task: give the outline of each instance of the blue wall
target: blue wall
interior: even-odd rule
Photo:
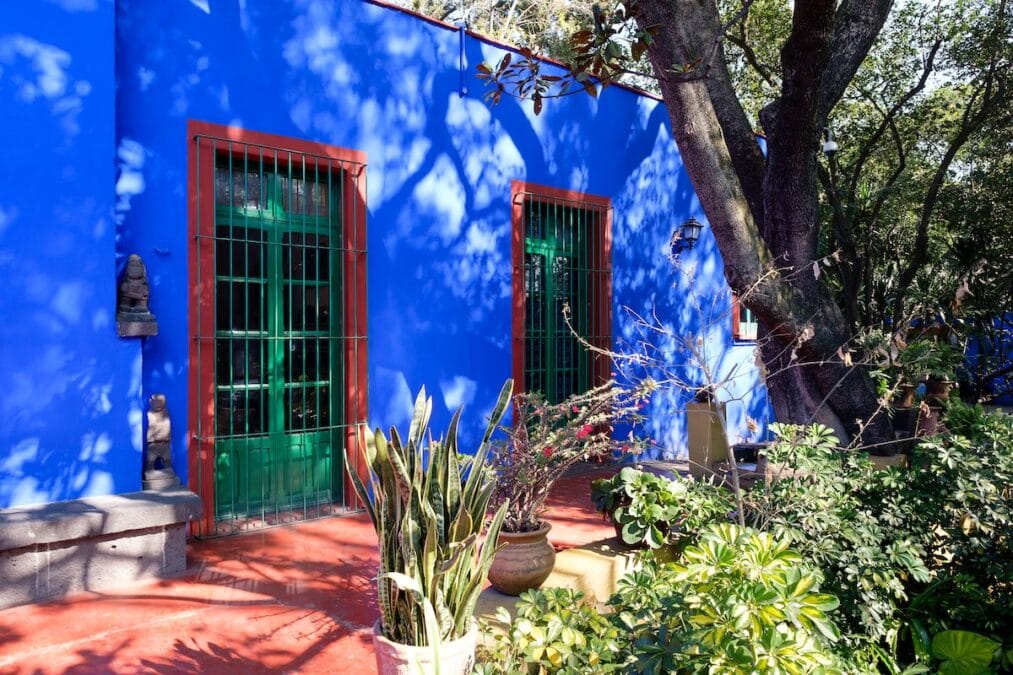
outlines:
[[[637,323],[622,307],[661,318],[668,332],[661,345],[672,358],[683,359],[684,335],[702,335],[703,357],[716,374],[738,373],[725,397],[732,399],[733,437],[750,437],[745,418],[767,420],[766,397],[753,394],[752,347],[729,348],[728,295],[716,247],[708,231],[676,269],[666,257],[672,229],[691,215],[703,218],[672,139],[662,104],[618,87],[607,90],[597,101],[583,95],[553,102],[536,118],[529,104],[508,100],[493,108],[484,103],[482,85],[473,75],[477,62],[498,60],[503,51],[470,36],[464,41],[467,93],[461,96],[460,33],[375,4],[350,0],[206,0],[168,3],[116,0],[115,98],[106,72],[100,104],[85,110],[102,119],[101,133],[77,140],[74,157],[80,163],[100,153],[105,163],[79,185],[108,221],[114,200],[118,237],[115,260],[137,251],[147,262],[160,335],[144,342],[141,384],[122,382],[108,415],[131,418],[105,420],[117,451],[135,452],[137,404],[152,392],[166,392],[173,415],[175,449],[186,448],[188,328],[187,323],[187,120],[192,119],[322,142],[368,153],[369,420],[377,425],[404,424],[414,391],[424,383],[434,396],[434,429],[443,428],[456,405],[467,404],[464,442],[474,441],[504,379],[510,376],[510,181],[516,179],[606,196],[613,200],[614,334],[621,349],[636,343]],[[79,250],[94,251],[94,311],[86,314],[93,335],[47,334],[59,351],[79,342],[112,360],[108,372],[134,372],[137,343],[117,343],[111,324],[93,327],[92,314],[103,308],[112,322],[113,269],[112,228],[107,227],[100,242],[75,242]],[[658,395],[651,404],[648,428],[658,444],[656,455],[684,450],[683,394]],[[112,17],[109,5],[100,3],[90,18],[103,21],[101,30],[81,28],[92,37],[89,67],[110,66]],[[53,401],[42,428],[52,428],[65,407]],[[31,310],[4,299],[4,317]],[[185,453],[176,451],[176,470],[185,476]],[[680,369],[685,380],[700,382],[697,369]],[[48,112],[46,123],[61,129],[59,117]],[[135,488],[116,478],[111,491]],[[67,366],[56,363],[59,377],[68,379]],[[129,472],[139,472],[139,458],[133,457]],[[115,140],[111,135],[115,99]]]
[[[4,148],[4,176],[0,186],[0,420],[0,506],[140,489],[140,344],[117,339],[115,326],[114,111],[113,2],[109,1],[0,3],[0,147]]]

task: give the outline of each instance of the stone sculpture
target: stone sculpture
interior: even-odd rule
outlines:
[[[148,426],[146,438],[142,486],[143,490],[162,490],[177,487],[181,483],[173,470],[170,445],[171,435],[171,423],[164,394],[154,394],[150,397],[147,415]]]
[[[117,298],[117,318],[118,334],[122,337],[151,336],[157,334],[157,321],[149,309],[148,302],[150,293],[145,265],[139,255],[131,254],[128,258],[127,264],[119,284]]]

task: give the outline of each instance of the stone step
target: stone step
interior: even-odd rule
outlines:
[[[635,561],[635,551],[618,543],[614,537],[589,543],[578,548],[572,548],[557,552],[556,562],[552,573],[543,584],[542,588],[562,587],[585,593],[590,601],[602,606],[616,590],[620,578],[634,567]],[[506,608],[512,618],[515,614],[516,606],[519,598],[503,594],[489,587],[481,593],[475,611],[475,616],[487,620],[493,628],[505,628],[495,617],[500,606]]]

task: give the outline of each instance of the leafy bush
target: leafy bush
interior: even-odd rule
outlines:
[[[498,621],[509,627],[505,633],[487,625],[483,626],[485,634],[490,636],[491,644],[480,649],[475,674],[492,675],[498,673],[560,673],[568,675],[580,675],[584,673],[606,673],[618,671],[626,659],[627,638],[616,623],[593,606],[582,593],[562,588],[524,591],[519,600],[516,617],[512,622],[506,609],[501,607],[497,614]]]
[[[933,634],[946,629],[965,629],[1006,640],[1006,651],[1011,650],[1009,626],[1013,626],[1013,479],[1013,417],[985,413],[981,408],[951,402],[944,420],[951,433],[925,439],[913,450],[910,470],[874,477],[865,490],[868,498],[879,505],[883,522],[911,537],[919,537],[934,578],[932,584],[915,588],[917,595],[907,612],[915,634]]]
[[[629,673],[778,673],[843,672],[830,646],[840,635],[829,615],[839,604],[834,596],[818,593],[819,574],[802,566],[799,554],[789,549],[789,539],[725,524],[704,528],[698,544],[687,547],[677,564],[661,564],[648,560],[640,570],[621,579],[619,591],[609,601],[612,612],[600,615],[578,595],[561,589],[527,592],[507,633],[496,638],[477,671],[485,674],[526,672],[603,673],[619,671]]]
[[[803,567],[801,555],[789,549],[790,538],[724,524],[705,529],[698,544],[687,547],[677,565],[650,565],[620,582],[620,590],[610,603],[633,637],[633,671],[651,673],[678,672],[694,673],[809,672],[834,666],[837,661],[829,646],[840,636],[828,613],[838,607],[838,600],[831,595],[818,593],[819,573]]]
[[[897,631],[903,621],[898,612],[908,599],[909,580],[929,581],[929,571],[925,563],[925,552],[918,539],[885,520],[881,509],[868,495],[868,484],[877,480],[877,473],[863,457],[837,452],[838,440],[828,428],[818,425],[807,427],[771,425],[779,440],[768,450],[768,461],[774,466],[791,467],[780,478],[769,485],[758,485],[746,495],[747,520],[761,530],[783,529],[807,562],[823,571],[826,588],[842,599],[842,622],[848,633],[864,633],[877,640],[888,638]]]
[[[624,542],[629,545],[645,545],[654,550],[667,544],[680,543],[695,536],[705,525],[725,521],[734,507],[731,494],[714,484],[683,479],[670,479],[630,467],[624,467],[619,473],[609,479],[599,479],[592,482],[592,499],[598,511],[613,520]]]
[[[1003,641],[1003,659],[1013,660],[1008,627],[1013,625],[1013,488],[1013,419],[952,401],[944,420],[950,432],[923,439],[912,452],[910,468],[876,472],[862,456],[837,450],[837,440],[827,428],[775,426],[780,439],[769,451],[770,462],[791,467],[782,479],[745,495],[751,524],[762,529],[784,527],[792,536],[793,546],[825,575],[824,587],[842,600],[842,619],[851,649],[886,648],[895,657],[933,663],[932,636],[959,628]]]

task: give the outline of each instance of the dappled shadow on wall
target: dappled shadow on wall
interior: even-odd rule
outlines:
[[[137,372],[131,372],[139,349],[116,341],[114,319],[115,270],[112,256],[114,236],[109,193],[112,172],[96,168],[94,158],[112,138],[110,83],[92,79],[108,66],[80,49],[81,32],[70,31],[49,43],[39,35],[0,35],[0,96],[5,102],[4,124],[0,136],[5,146],[23,152],[34,147],[33,161],[39,172],[15,172],[6,179],[7,192],[0,198],[0,272],[5,284],[2,300],[5,324],[0,340],[5,376],[0,401],[0,506],[41,502],[129,489],[141,476],[131,476],[131,453],[139,451],[140,411],[133,408],[140,385]],[[85,11],[73,21],[97,21]]]

